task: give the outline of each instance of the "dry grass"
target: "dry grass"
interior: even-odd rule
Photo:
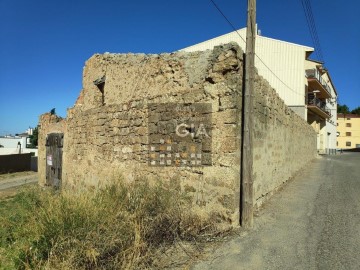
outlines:
[[[0,203],[1,224],[0,235],[0,268],[5,269],[143,269],[158,268],[158,256],[164,248],[180,241],[195,240],[204,235],[218,233],[217,228],[210,217],[206,218],[196,214],[191,209],[191,201],[183,194],[175,190],[168,189],[161,185],[149,186],[146,181],[137,181],[134,185],[112,184],[96,191],[87,191],[80,194],[74,194],[67,192],[57,193],[50,190],[42,190],[37,187],[28,187],[11,199]]]
[[[14,196],[15,196],[18,191],[19,187],[16,187],[7,189],[3,190],[0,190],[0,200],[4,200],[8,198],[10,198]]]

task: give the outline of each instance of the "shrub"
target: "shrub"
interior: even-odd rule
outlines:
[[[0,264],[1,268],[32,269],[44,268],[49,269],[135,269],[151,267],[153,252],[162,246],[171,244],[178,240],[196,239],[199,235],[214,230],[215,226],[209,219],[204,219],[190,211],[191,201],[183,194],[178,191],[169,189],[160,184],[151,187],[146,181],[137,181],[131,185],[126,185],[121,182],[112,184],[96,191],[88,191],[76,194],[65,191],[60,193],[50,190],[43,190],[38,187],[25,189],[13,198],[0,204],[1,223],[0,236]]]

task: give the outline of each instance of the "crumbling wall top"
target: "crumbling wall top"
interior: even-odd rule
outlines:
[[[192,89],[201,89],[205,83],[211,83],[225,81],[226,73],[238,71],[242,68],[241,62],[243,57],[243,53],[240,47],[235,43],[229,43],[229,44],[218,46],[212,50],[192,52],[181,52],[158,54],[115,54],[111,53],[99,54],[95,54],[86,62],[83,73],[83,88],[75,105],[78,109],[85,110],[105,105],[124,103],[134,100],[150,99],[167,94],[174,95],[188,91]]]

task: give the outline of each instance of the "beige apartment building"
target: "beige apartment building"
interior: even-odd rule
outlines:
[[[336,154],[336,124],[337,92],[328,71],[321,62],[310,59],[309,56],[313,53],[314,49],[310,47],[262,36],[258,34],[256,37],[255,49],[256,51],[255,64],[259,74],[268,81],[288,107],[300,116],[312,126],[317,134],[317,150],[319,154]],[[246,28],[243,28],[188,47],[181,50],[189,52],[200,51],[211,49],[215,46],[232,42],[236,42],[245,52]]]
[[[306,93],[307,115],[307,122],[313,127],[317,134],[317,149],[319,154],[335,154],[337,148],[336,144],[337,128],[336,122],[337,118],[337,92],[327,69],[323,65],[323,63],[308,59],[305,62],[306,80],[305,89]]]
[[[352,114],[338,114],[337,117],[337,148],[340,149],[347,149],[360,148],[360,115]]]

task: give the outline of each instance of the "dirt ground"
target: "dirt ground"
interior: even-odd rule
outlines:
[[[0,174],[0,199],[1,199],[15,195],[21,186],[31,184],[37,183],[38,179],[38,175],[37,172],[29,171],[25,172],[22,172],[6,174]]]
[[[240,229],[220,238],[208,239],[208,243],[177,243],[174,247],[163,250],[164,255],[158,265],[164,265],[163,269],[221,270],[232,269],[242,270],[285,269],[360,269],[359,251],[360,243],[360,153],[345,153],[334,156],[324,156],[316,160],[290,181],[280,190],[256,213],[254,221],[254,228],[247,230]],[[8,188],[0,191],[0,196],[12,196],[18,188]],[[8,177],[6,181],[10,179],[23,179],[30,176],[26,174]],[[0,177],[0,184],[5,179]]]
[[[10,179],[18,178],[19,177],[32,176],[37,175],[37,172],[30,171],[26,171],[24,172],[9,173],[5,174],[0,174],[0,182],[3,181]]]

